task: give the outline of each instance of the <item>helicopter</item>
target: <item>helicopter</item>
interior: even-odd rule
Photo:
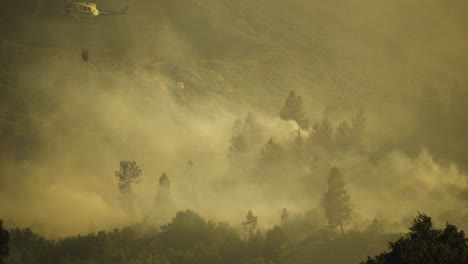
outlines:
[[[113,11],[107,10],[97,9],[97,5],[95,3],[85,2],[70,2],[65,5],[62,11],[64,11],[66,15],[75,19],[82,20],[88,20],[98,16],[110,16],[123,15],[127,15],[128,5],[128,1],[126,6],[122,10],[118,11]]]

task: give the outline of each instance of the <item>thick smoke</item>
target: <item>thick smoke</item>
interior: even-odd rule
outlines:
[[[467,181],[464,159],[459,159],[458,147],[438,149],[431,143],[440,135],[424,136],[430,127],[421,121],[421,115],[428,115],[428,109],[422,106],[422,90],[429,84],[449,91],[455,80],[463,85],[467,51],[467,30],[461,1],[450,5],[435,1],[376,3],[372,1],[298,1],[237,1],[187,1],[175,4],[170,1],[133,1],[128,16],[107,18],[90,23],[63,21],[48,14],[18,23],[18,37],[11,37],[6,51],[20,58],[8,66],[16,73],[18,96],[25,101],[12,107],[24,107],[26,118],[14,122],[15,126],[26,128],[21,122],[28,122],[34,143],[26,146],[27,154],[3,155],[0,181],[0,216],[11,226],[29,226],[52,237],[111,228],[145,220],[151,223],[163,223],[177,210],[191,208],[210,218],[240,224],[249,209],[258,215],[260,226],[267,227],[279,223],[282,207],[295,213],[312,212],[323,222],[321,206],[328,170],[337,165],[342,172],[350,195],[353,212],[350,228],[364,228],[374,216],[382,220],[387,231],[400,231],[406,227],[408,218],[420,211],[440,217],[440,221],[459,221],[449,211],[465,214]],[[311,121],[319,123],[326,117],[333,126],[350,119],[363,106],[367,119],[364,147],[330,154],[316,147],[314,160],[293,156],[298,126],[294,121],[280,120],[279,112],[290,90],[295,90],[304,99],[304,110]],[[233,127],[237,119],[244,121],[249,112],[253,113],[259,128],[258,140],[250,143],[245,159],[238,165],[227,159]],[[135,203],[129,210],[122,201],[114,174],[121,160],[135,160],[143,170],[142,182],[134,187]],[[163,214],[153,207],[159,178],[164,171],[170,179],[173,211]],[[279,165],[268,161],[261,166],[262,151],[270,138],[285,150]],[[90,62],[84,63],[80,57],[81,48],[90,48]],[[301,131],[304,141],[313,130]],[[102,6],[118,7],[103,1]],[[452,121],[462,123],[464,117]]]

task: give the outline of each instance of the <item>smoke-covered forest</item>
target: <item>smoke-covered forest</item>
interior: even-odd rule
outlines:
[[[64,10],[65,0],[22,0],[3,3],[0,12],[0,251],[0,264],[39,263],[75,264],[94,263],[235,263],[244,264],[357,263],[366,264],[413,263],[468,263],[468,241],[463,230],[468,230],[468,59],[468,4],[462,0],[362,1],[342,0],[203,0],[95,0],[100,16],[79,18]]]

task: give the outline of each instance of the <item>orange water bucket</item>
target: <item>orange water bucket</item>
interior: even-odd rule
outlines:
[[[84,62],[87,62],[89,58],[89,53],[88,49],[82,49],[81,56]]]

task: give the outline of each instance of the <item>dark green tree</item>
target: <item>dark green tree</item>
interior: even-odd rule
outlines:
[[[171,223],[161,226],[161,232],[159,236],[160,245],[164,246],[166,252],[171,263],[240,263],[240,256],[239,252],[241,244],[241,240],[234,230],[224,223],[216,223],[207,221],[191,210],[177,212]]]
[[[23,229],[16,228],[9,231],[9,238],[10,240],[9,245],[10,253],[8,258],[8,262],[15,263],[15,259],[21,263],[48,263],[51,256],[51,249],[53,249],[53,245],[52,241],[48,240],[44,237],[40,235],[36,234],[29,228]]]
[[[187,250],[199,244],[207,244],[212,243],[212,238],[209,231],[211,224],[204,219],[197,213],[190,210],[177,212],[171,223],[161,226],[161,239],[167,247],[179,250]]]
[[[142,169],[137,165],[135,161],[120,161],[120,167],[118,171],[115,171],[115,175],[119,181],[118,185],[121,193],[127,199],[129,208],[131,208],[132,202],[132,195],[131,188],[132,184],[135,184],[141,182],[142,173]]]
[[[303,102],[301,97],[297,95],[295,91],[291,91],[286,99],[283,107],[279,113],[280,118],[284,120],[294,120],[298,124],[301,129],[308,129],[309,125],[309,120],[305,117],[306,115],[303,109]]]
[[[5,260],[7,256],[8,258],[9,252],[9,232],[5,229],[2,227],[3,222],[0,218],[0,264],[2,264],[6,263]]]
[[[346,190],[344,181],[343,176],[340,171],[337,167],[333,167],[330,171],[328,177],[328,186],[327,190],[324,195],[322,202],[324,207],[325,215],[327,219],[330,226],[335,227],[339,226],[342,233],[344,234],[343,224],[344,226],[350,218],[351,212],[349,201],[350,201],[350,197]]]
[[[468,263],[468,241],[463,231],[458,231],[457,227],[453,225],[447,224],[445,229],[434,229],[432,223],[431,218],[427,215],[418,213],[418,216],[414,218],[409,229],[409,233],[394,242],[389,243],[390,251],[382,253],[373,258],[368,257],[367,261],[361,262],[361,264],[437,264],[441,263],[446,264],[463,264]]]
[[[285,231],[280,227],[275,225],[274,227],[266,232],[264,246],[264,251],[265,259],[269,260],[276,264],[280,264],[285,262],[285,254],[286,244],[288,240]]]

